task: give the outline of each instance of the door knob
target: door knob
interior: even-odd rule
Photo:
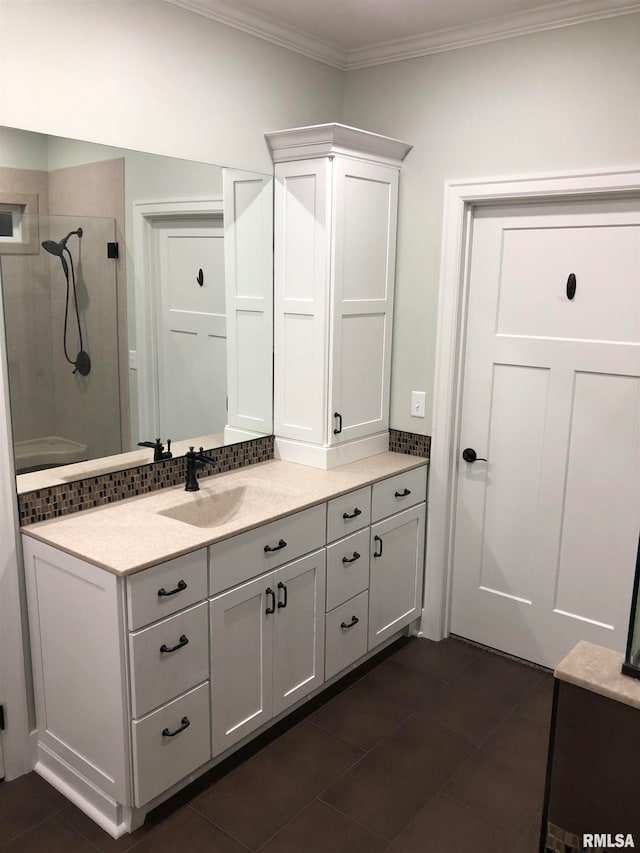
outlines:
[[[477,457],[476,451],[472,448],[467,448],[462,451],[462,456],[465,461],[469,463],[473,463],[477,461],[489,461],[484,458]]]

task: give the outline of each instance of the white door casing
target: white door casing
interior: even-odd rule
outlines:
[[[469,258],[473,211],[483,205],[506,202],[555,201],[586,198],[595,199],[620,198],[640,191],[640,169],[617,170],[559,174],[539,177],[499,178],[446,183],[438,315],[438,330],[428,505],[429,531],[427,543],[425,591],[421,632],[432,639],[440,639],[448,634],[451,596],[453,541],[460,427],[461,366],[464,349],[464,323],[467,295],[467,266]]]
[[[547,666],[555,666],[581,638],[622,652],[625,647],[640,510],[640,202],[622,200],[479,208],[474,216],[470,265],[459,449],[471,446],[488,461],[466,462],[459,459],[454,550],[451,631]],[[578,283],[574,297],[567,293],[570,274]]]
[[[200,200],[142,201],[133,203],[136,337],[138,383],[139,435],[146,440],[159,436],[158,403],[158,347],[156,275],[156,236],[155,223],[169,219],[222,218],[223,206],[222,199],[204,199]]]

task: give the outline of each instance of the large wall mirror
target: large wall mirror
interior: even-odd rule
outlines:
[[[0,127],[0,261],[15,458],[19,493],[153,461],[156,449],[138,444],[162,442],[162,451],[181,456],[190,444],[211,448],[272,433],[272,176]]]

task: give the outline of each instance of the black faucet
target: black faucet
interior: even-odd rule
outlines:
[[[202,447],[200,447],[199,452],[195,451],[192,445],[185,455],[186,461],[186,478],[185,491],[196,491],[200,488],[196,474],[197,468],[206,463],[213,464],[217,464],[217,460],[205,455]]]
[[[172,454],[170,451],[171,443],[171,439],[167,439],[167,448],[166,452],[160,438],[156,438],[155,442],[147,441],[139,442],[137,446],[153,448],[154,452],[154,462],[170,459],[172,458]]]

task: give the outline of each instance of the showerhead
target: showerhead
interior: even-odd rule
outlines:
[[[46,240],[41,243],[43,249],[49,253],[56,256],[61,257],[64,246],[62,242],[59,243],[52,240]]]
[[[61,241],[57,242],[50,240],[46,240],[42,242],[42,248],[49,253],[62,259],[62,253],[66,247],[66,243],[71,236],[76,235],[81,239],[83,235],[83,230],[81,227],[67,234]]]

